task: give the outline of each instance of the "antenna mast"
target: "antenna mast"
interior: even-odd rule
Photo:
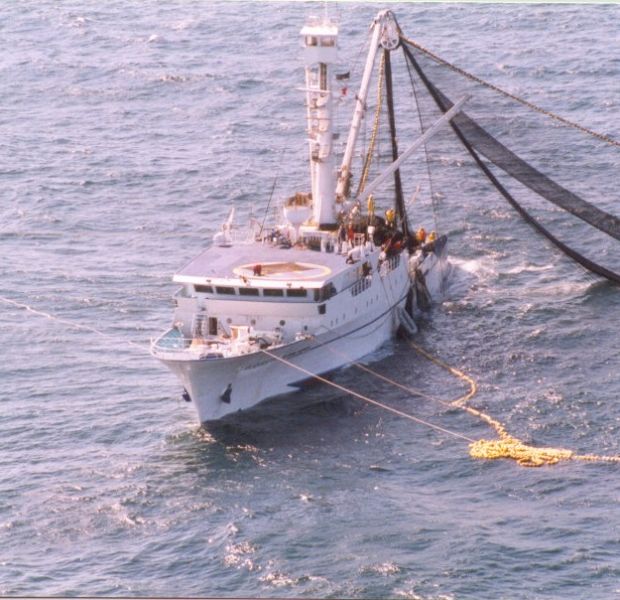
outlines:
[[[306,94],[309,152],[312,190],[313,220],[315,226],[335,224],[334,195],[335,181],[332,145],[333,139],[332,96],[330,81],[329,65],[337,61],[337,44],[338,26],[325,15],[325,18],[311,20],[300,32],[303,41],[306,78]]]

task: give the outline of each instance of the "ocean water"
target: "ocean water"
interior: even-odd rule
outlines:
[[[268,403],[250,416],[207,429],[199,428],[175,378],[148,355],[148,344],[171,320],[172,273],[208,244],[233,203],[241,216],[263,213],[276,174],[276,198],[308,186],[299,30],[308,15],[325,11],[323,3],[104,2],[6,2],[0,14],[0,296],[50,314],[52,319],[7,303],[0,303],[0,595],[350,597],[465,598],[620,598],[620,470],[616,464],[570,462],[529,470],[507,461],[484,462],[471,459],[463,442],[319,386]],[[453,269],[444,301],[423,318],[416,341],[479,382],[474,404],[501,420],[512,433],[533,444],[569,448],[581,453],[620,454],[620,290],[575,266],[529,228],[480,177],[459,150],[438,157],[431,181],[441,196],[432,213],[425,187],[416,202],[416,219],[449,235]],[[405,33],[456,64],[585,125],[620,139],[620,7],[612,5],[391,4]],[[472,416],[419,399],[351,367],[333,376],[342,384],[472,439],[493,434]],[[397,340],[374,355],[374,368],[398,381],[448,400],[463,394],[462,384]],[[381,4],[342,3],[327,6],[340,21],[342,68],[359,77],[367,28]],[[552,158],[570,160],[604,178],[612,194],[600,200],[620,212],[612,183],[618,172],[560,148]],[[338,119],[344,127],[351,104],[342,104]],[[576,168],[572,183],[583,187],[588,182]],[[533,146],[542,137],[530,131]]]

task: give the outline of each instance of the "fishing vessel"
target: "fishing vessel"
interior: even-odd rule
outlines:
[[[399,29],[391,10],[379,12],[372,24],[370,45],[340,166],[336,167],[334,112],[338,25],[327,18],[310,20],[301,30],[305,71],[305,98],[311,187],[303,191],[292,191],[283,203],[280,222],[267,229],[254,220],[245,236],[240,237],[234,226],[234,210],[214,238],[212,245],[174,275],[174,281],[182,286],[174,295],[175,308],[172,326],[151,343],[151,353],[180,378],[186,399],[194,405],[200,422],[212,421],[253,406],[266,399],[290,391],[312,375],[326,373],[368,355],[387,342],[401,326],[414,333],[416,311],[439,296],[449,269],[446,237],[410,230],[400,179],[400,166],[460,110],[464,97],[401,154],[397,146],[390,87],[389,54],[399,46]],[[385,80],[392,142],[390,164],[373,180],[352,191],[353,161],[361,125],[367,113],[367,98],[371,76],[378,61]],[[394,187],[394,205],[381,214],[375,208],[374,194],[388,183]]]

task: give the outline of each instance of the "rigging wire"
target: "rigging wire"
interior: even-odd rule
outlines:
[[[463,132],[460,124],[456,123],[458,115],[450,123],[451,128],[485,175],[502,195],[525,220],[568,256],[585,268],[616,284],[620,284],[620,275],[589,259],[564,243],[555,236],[526,210],[510,193],[502,184],[480,157],[473,144]],[[444,113],[448,110],[450,102],[430,81],[416,60],[409,48],[403,46],[406,55],[435,102],[440,109]],[[619,220],[615,217],[609,215],[613,225]],[[541,196],[549,200],[547,194]],[[532,190],[541,195],[540,191]],[[463,117],[469,119],[462,112]],[[617,231],[616,236],[620,235]]]
[[[350,79],[355,75],[359,68],[361,61],[362,53],[365,49],[369,48],[372,36],[372,26],[368,31],[365,40],[361,43],[356,57],[353,65],[350,70],[349,77]],[[361,151],[361,155],[367,154],[364,149],[366,147],[367,127],[367,120],[364,115],[363,122],[363,130],[361,133],[362,143],[361,141],[363,147]],[[357,94],[355,97],[357,98]]]
[[[278,179],[278,174],[275,175],[272,186],[265,212],[258,235],[260,237],[262,233],[265,223],[269,210]]]
[[[447,61],[418,43],[404,36],[401,31],[400,40],[417,49],[436,62],[442,64],[453,71],[468,79],[486,87],[515,101],[530,109],[540,113],[548,117],[596,138],[608,144],[618,147],[620,147],[620,142],[613,139],[607,136],[580,125],[517,96],[506,91],[501,88],[482,79]]]
[[[398,147],[395,118],[394,101],[390,50],[384,49],[383,54],[385,61],[385,77],[386,99],[390,135],[391,149],[391,159],[394,163],[398,158]],[[394,172],[394,189],[396,210],[401,222],[401,230],[407,239],[409,236],[409,225],[403,193],[402,181],[400,175],[400,169],[397,168]]]
[[[477,385],[474,379],[436,357],[409,339],[410,346],[423,356],[468,384],[469,391],[452,402],[448,402],[426,395],[421,392],[387,377],[360,363],[351,361],[353,365],[411,394],[429,398],[447,406],[461,409],[481,419],[494,428],[499,436],[496,440],[477,440],[390,406],[329,380],[282,357],[266,349],[259,350],[264,354],[319,381],[375,406],[399,416],[455,438],[469,442],[469,451],[472,458],[487,459],[510,458],[522,466],[530,467],[554,464],[563,460],[573,460],[595,462],[620,463],[620,456],[609,456],[593,454],[578,454],[566,449],[533,447],[510,435],[502,423],[485,413],[466,404],[477,393]],[[77,330],[85,330],[116,342],[121,341],[148,353],[149,349],[146,345],[137,343],[108,334],[90,326],[80,324],[34,308],[24,303],[0,296],[0,302],[22,309],[34,315],[49,319]]]
[[[428,145],[425,141],[423,145],[425,156],[425,162],[427,173],[434,224],[435,231],[439,231],[438,220],[438,206],[437,208],[430,165],[430,159]],[[405,62],[415,101],[415,106],[418,117],[420,129],[420,135],[424,134],[425,130],[422,115],[421,108],[413,76],[409,62],[405,57]]]
[[[377,98],[374,118],[372,131],[358,186],[355,196],[357,197],[362,193],[365,188],[367,181],[375,147],[378,132],[380,124],[380,116],[382,107],[383,91],[383,76],[385,64],[385,56],[382,54],[379,69],[377,87]]]

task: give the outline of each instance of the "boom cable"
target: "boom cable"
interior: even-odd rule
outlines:
[[[398,160],[398,148],[396,132],[394,102],[390,50],[385,48],[383,54],[385,61],[385,72],[386,94],[392,155],[392,162]],[[402,231],[405,237],[409,239],[409,225],[404,200],[400,169],[395,169],[394,174],[395,196],[397,212],[401,222]]]
[[[478,77],[451,63],[429,50],[420,44],[404,36],[401,31],[400,40],[417,49],[436,62],[441,64],[468,79],[486,87],[515,101],[530,109],[540,113],[555,120],[575,129],[579,130],[604,142],[613,146],[620,147],[620,142],[613,139],[605,135],[594,131],[569,120],[563,117],[536,105]]]
[[[500,182],[480,157],[470,141],[456,122],[456,117],[450,121],[451,127],[461,142],[479,167],[495,187],[525,220],[568,256],[590,271],[599,275],[610,281],[620,285],[620,275],[589,259],[561,241],[529,213],[523,207]],[[451,104],[447,97],[438,90],[430,81],[407,46],[403,44],[403,51],[439,108],[444,114],[450,108]],[[611,235],[618,229],[618,233],[614,237],[620,234],[620,229],[616,224],[619,220],[612,215],[605,214],[602,218],[605,224],[609,223],[609,231],[602,229]],[[465,118],[471,121],[464,113],[459,114]],[[581,216],[574,211],[568,211],[577,216]],[[537,192],[545,198],[550,198]],[[482,128],[478,128],[486,134]]]

